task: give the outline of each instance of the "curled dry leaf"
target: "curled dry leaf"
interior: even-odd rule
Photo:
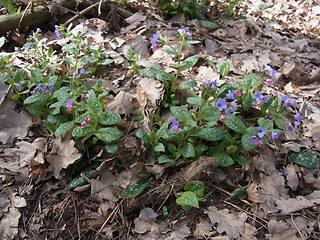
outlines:
[[[11,206],[8,212],[1,218],[0,225],[0,236],[2,236],[2,239],[9,240],[14,239],[15,237],[18,233],[18,225],[21,214],[20,213],[15,207]]]

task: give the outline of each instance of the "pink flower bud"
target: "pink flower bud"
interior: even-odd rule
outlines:
[[[87,120],[87,122],[90,122],[88,123],[92,122],[92,118],[88,117]]]
[[[85,121],[84,120],[81,124],[82,127],[86,127],[87,126],[87,122]]]
[[[220,121],[222,122],[226,120],[227,120],[226,115],[225,117],[222,113],[220,116]]]

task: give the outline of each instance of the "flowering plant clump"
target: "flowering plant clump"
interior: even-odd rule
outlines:
[[[196,44],[200,43],[200,41],[192,40],[192,34],[189,30],[189,28],[180,28],[177,32],[177,39],[180,43],[180,46],[176,49],[173,47],[171,42],[160,39],[158,34],[154,33],[151,40],[151,50],[155,51],[165,46],[169,46],[163,50],[175,56],[178,63],[172,66],[177,69],[175,74],[170,74],[161,69],[161,66],[155,62],[150,68],[144,69],[140,71],[145,76],[154,78],[164,83],[166,93],[162,102],[162,106],[166,107],[180,103],[176,96],[176,90],[188,89],[195,86],[197,82],[193,81],[181,84],[178,83],[178,79],[182,71],[186,69],[194,66],[198,61],[200,57],[199,55],[195,55],[187,58],[183,60],[182,55],[183,48],[189,45]]]
[[[46,37],[41,39],[41,31],[39,28],[28,38],[26,43],[23,48],[25,52],[34,62],[27,68],[28,72],[21,69],[15,71],[11,68],[4,66],[2,72],[6,75],[7,82],[11,84],[16,93],[13,99],[20,101],[25,105],[30,113],[44,117],[43,122],[49,131],[56,136],[72,131],[73,137],[83,138],[86,140],[90,139],[94,144],[98,141],[102,142],[108,152],[115,152],[117,149],[116,141],[122,136],[122,132],[116,127],[109,127],[122,120],[119,115],[111,111],[104,111],[104,98],[109,94],[102,88],[102,79],[95,76],[98,66],[110,64],[114,62],[100,46],[86,43],[86,33],[83,31],[71,31],[71,24],[67,29],[63,27],[55,26],[55,33],[58,39],[66,38],[70,43],[63,47],[61,53],[56,52],[47,41]]]
[[[178,85],[176,80],[183,69],[193,66],[198,60],[200,56],[192,56],[181,62],[181,50],[185,45],[198,43],[195,41],[188,42],[192,36],[188,28],[179,29],[177,39],[181,41],[181,46],[179,51],[174,50],[169,44],[159,39],[158,35],[154,34],[151,42],[153,51],[167,44],[170,48],[164,50],[175,55],[178,61],[176,76],[164,72],[159,65],[155,64],[150,68],[140,71],[146,75],[164,82],[167,94],[163,106],[169,107],[172,115],[170,122],[162,120],[158,123],[160,127],[149,134],[143,130],[138,131],[136,135],[152,146],[152,153],[157,159],[160,164],[182,160],[194,161],[201,156],[206,155],[216,158],[220,166],[225,167],[230,166],[236,163],[241,165],[246,164],[247,160],[242,153],[264,145],[271,141],[274,142],[283,134],[284,120],[289,118],[297,129],[301,123],[301,113],[297,113],[293,118],[287,110],[289,106],[295,110],[296,104],[294,100],[281,95],[281,99],[266,95],[263,90],[263,85],[270,85],[276,77],[276,72],[271,66],[267,66],[257,74],[252,73],[241,81],[234,84],[225,83],[221,86],[217,86],[217,81],[206,79],[198,91],[190,90],[197,85],[193,81]],[[181,90],[186,89],[193,95],[185,100],[187,105],[179,106],[179,101],[174,94],[177,89]],[[220,64],[219,73],[222,80],[230,70],[230,64],[226,61]],[[158,115],[157,119],[161,119]]]

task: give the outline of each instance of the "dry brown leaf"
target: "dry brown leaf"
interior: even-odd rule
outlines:
[[[140,213],[139,218],[143,220],[151,222],[155,222],[157,217],[158,217],[158,214],[151,208],[145,208],[140,211]]]
[[[209,236],[213,233],[211,233],[212,229],[212,224],[211,224],[207,221],[203,219],[201,219],[200,218],[199,223],[196,224],[196,227],[194,231],[194,236],[198,238],[203,237]]]
[[[103,174],[100,179],[91,179],[91,196],[98,197],[98,198],[108,200],[113,202],[117,202],[118,200],[119,199],[115,196],[122,191],[122,189],[113,185],[117,180],[115,176],[109,171],[108,170],[103,173]]]
[[[127,92],[121,91],[120,91],[113,100],[109,102],[104,106],[106,111],[113,111],[119,114],[125,114],[125,116],[127,116],[131,115],[133,111],[137,109],[137,102],[135,97],[131,94]]]
[[[143,234],[147,232],[157,232],[159,229],[159,225],[155,223],[151,222],[138,218],[137,218],[135,219],[134,220],[134,227],[133,231],[140,234]]]
[[[70,135],[68,135],[63,138],[60,136],[56,138],[55,139],[53,143],[52,148],[50,152],[47,156],[47,160],[50,164],[49,168],[48,166],[48,171],[53,171],[54,176],[58,179],[60,178],[60,174],[61,170],[66,168],[71,164],[72,164],[78,159],[82,156],[81,155],[78,151],[78,149],[74,147],[75,141],[70,139]]]
[[[1,218],[0,225],[0,236],[2,236],[2,239],[5,240],[10,240],[15,238],[15,237],[18,233],[18,225],[21,214],[20,213],[15,207],[11,206],[8,212]]]
[[[230,239],[257,239],[253,236],[256,232],[256,229],[253,233],[252,231],[252,226],[246,223],[245,222],[247,218],[247,214],[245,213],[230,213],[228,209],[224,209],[220,210],[213,206],[209,206],[208,211],[205,211],[205,215],[206,213],[210,219],[210,220],[213,225],[218,224],[217,229],[218,233],[223,233],[225,232]]]
[[[287,181],[287,183],[290,188],[294,191],[296,190],[299,184],[299,180],[296,169],[295,165],[292,163],[291,163],[286,166],[287,177],[286,175]]]
[[[303,209],[312,207],[318,204],[320,204],[320,191],[314,191],[314,192],[306,196],[298,196],[295,198],[286,199],[280,198],[276,199],[275,202],[277,204],[277,208],[280,210],[282,214],[289,214]]]

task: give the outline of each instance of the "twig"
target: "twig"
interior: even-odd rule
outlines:
[[[159,212],[162,207],[165,203],[171,194],[173,190],[174,186],[173,183],[170,190],[170,191],[167,195],[163,202],[162,203],[159,207],[157,211],[155,212]]]
[[[213,187],[217,189],[230,196],[232,196],[230,195],[232,194],[227,191],[221,188],[214,185],[212,185]],[[252,206],[252,204],[245,200],[241,199],[240,200],[240,201],[250,206]]]
[[[13,85],[9,85],[9,86],[6,91],[4,95],[0,101],[0,109],[5,99],[8,95],[10,90],[11,90],[12,86]]]
[[[90,6],[89,6],[83,10],[73,17],[69,19],[69,20],[65,22],[65,26],[67,26],[72,22],[77,19],[81,16],[88,12],[92,9],[99,5],[101,3],[99,2],[98,2],[94,4]]]
[[[101,8],[102,4],[104,1],[105,0],[100,0],[98,8],[98,14],[100,17],[101,13]]]
[[[17,29],[19,29],[22,23],[24,17],[29,7],[30,6],[34,3],[33,2],[32,0],[31,2],[29,2],[20,19],[19,23],[17,27]]]
[[[303,235],[300,230],[295,223],[294,218],[293,220],[293,216],[291,213],[291,220],[293,224],[298,232],[301,238],[301,239],[306,240],[306,239]]]

